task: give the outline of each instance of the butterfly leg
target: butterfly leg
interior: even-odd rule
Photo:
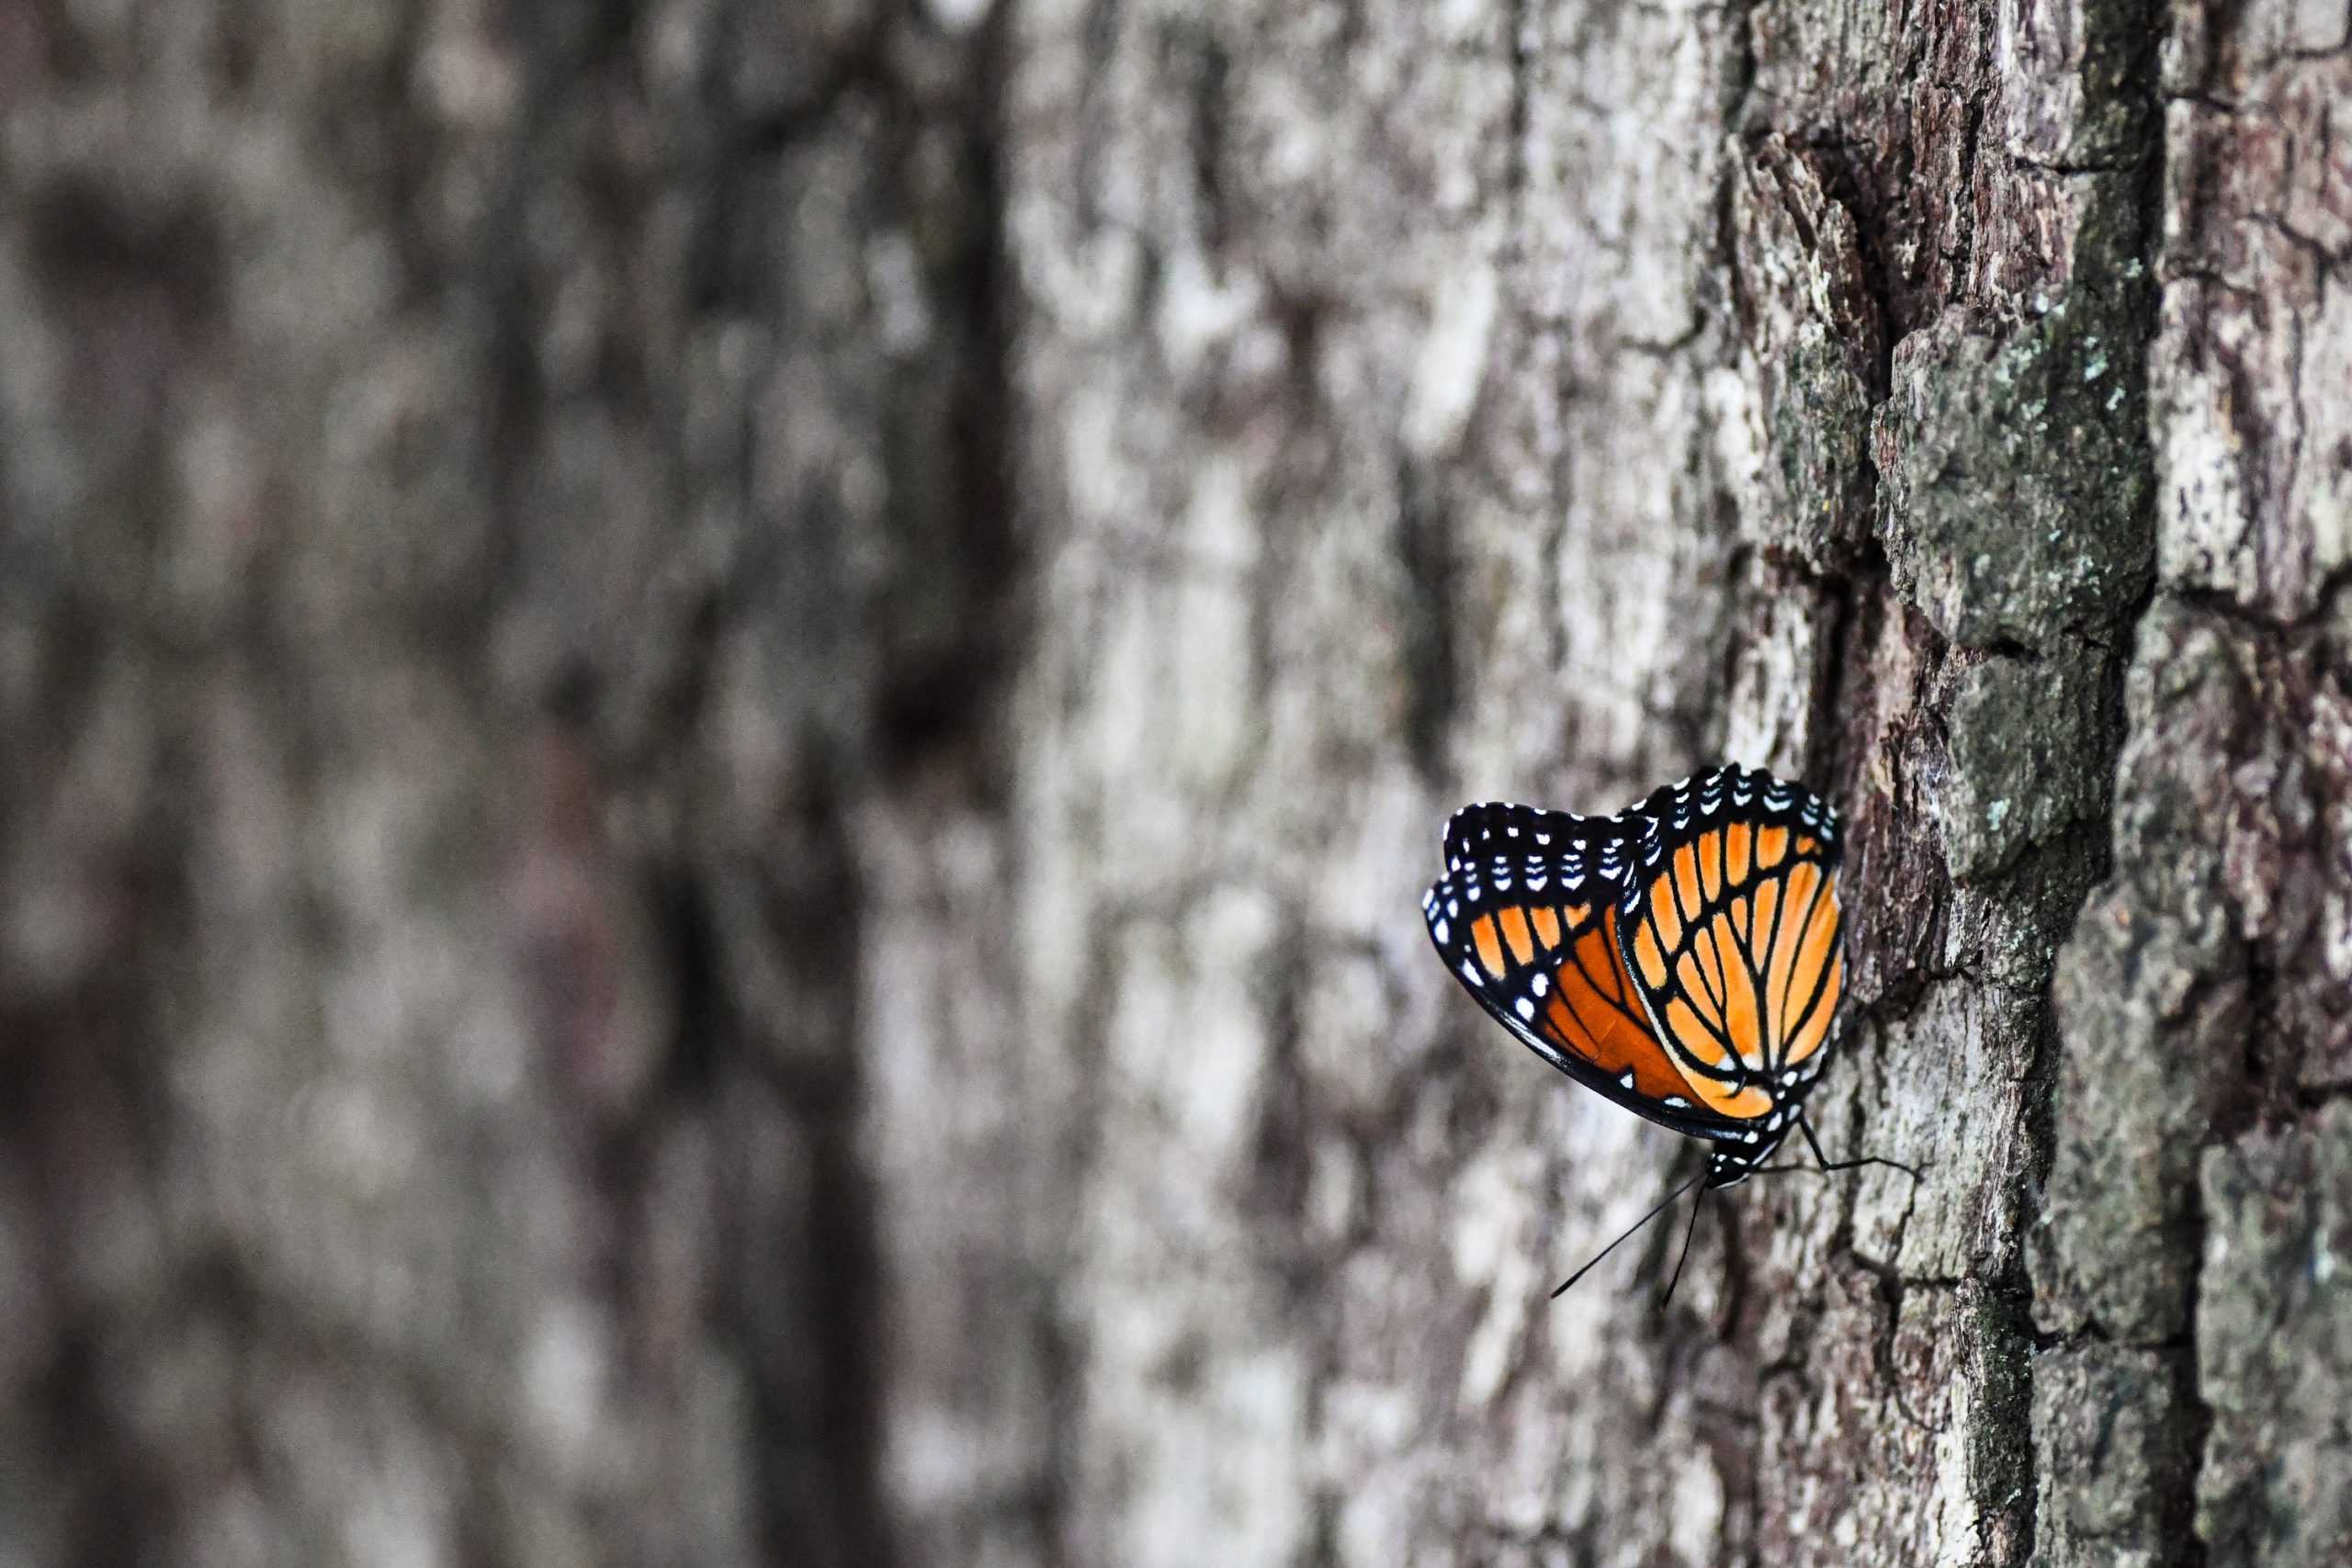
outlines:
[[[1916,1181],[1921,1178],[1919,1170],[1908,1165],[1878,1156],[1862,1156],[1853,1159],[1836,1162],[1830,1162],[1823,1152],[1806,1118],[1801,1112],[1796,1122],[1823,1173],[1826,1173],[1859,1168],[1873,1165],[1886,1167],[1903,1171]]]
[[[1662,1313],[1671,1301],[1690,1247],[1699,1211],[1703,1203],[1705,1190],[1702,1187],[1700,1196],[1693,1202],[1683,1242],[1675,1269],[1666,1292],[1659,1303],[1659,1309]]]

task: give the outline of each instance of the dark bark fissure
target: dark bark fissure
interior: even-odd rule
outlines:
[[[1456,712],[1455,674],[1459,658],[1453,608],[1455,585],[1442,481],[1410,460],[1400,457],[1396,465],[1396,488],[1399,499],[1396,547],[1408,596],[1400,609],[1407,624],[1404,659],[1408,682],[1405,729],[1408,750],[1423,777],[1435,784],[1449,777],[1444,743]]]
[[[1503,15],[1510,72],[1510,100],[1506,122],[1509,143],[1505,182],[1505,207],[1510,244],[1516,246],[1524,228],[1523,212],[1528,176],[1528,143],[1531,131],[1533,59],[1529,0],[1507,0]]]
[[[1202,211],[1201,234],[1207,254],[1213,261],[1224,255],[1228,225],[1225,190],[1229,84],[1232,62],[1224,43],[1205,28],[1193,42],[1193,81],[1187,121],[1191,138],[1192,174]]]
[[[2125,411],[2143,435],[2144,460],[2153,474],[2156,460],[2147,431],[2151,363],[2159,328],[2160,293],[2154,282],[2163,263],[2165,185],[2167,161],[2161,76],[2164,44],[2172,28],[2172,12],[2159,0],[2137,0],[2119,7],[2124,30],[2105,43],[2127,56],[2115,96],[2132,104],[2140,122],[2150,128],[2149,152],[2138,161],[2132,197],[2134,222],[2126,251],[2150,282],[2127,281],[2118,290],[2137,360]],[[2189,1234],[2180,1243],[2188,1259],[2182,1331],[2177,1346],[2166,1348],[2176,1408],[2170,1460],[2177,1478],[2158,1481],[2158,1535],[2176,1568],[2204,1568],[2210,1551],[2198,1528],[2199,1493],[2214,1417],[2201,1393],[2198,1352],[2198,1324],[2208,1220],[2192,1179]],[[2122,614],[2109,649],[2103,690],[2109,735],[2117,738],[2100,803],[2100,823],[2109,822],[2121,787],[2121,738],[2127,733],[2122,684],[2138,631],[2161,591],[2152,571],[2147,587]],[[2115,865],[2112,833],[2101,832],[2096,840],[2090,877],[2103,883]],[[2051,1167],[2051,1145],[2038,1142],[2037,1181],[2046,1181]],[[2143,513],[2150,536],[2155,534],[2157,500],[2153,483]]]

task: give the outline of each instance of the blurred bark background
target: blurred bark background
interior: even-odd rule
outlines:
[[[2352,1554],[2352,22],[2340,0],[1749,0],[1718,3],[1069,0],[6,0],[0,49],[0,1564],[2322,1564]],[[1671,1310],[1652,1306],[1676,1237],[1660,1226],[1556,1304],[1544,1292],[1690,1165],[1688,1148],[1557,1079],[1484,1021],[1429,955],[1415,908],[1451,808],[1492,795],[1600,811],[1724,755],[1805,777],[1846,808],[1854,985],[1817,1116],[1829,1144],[1929,1168],[1762,1184],[1712,1201]]]

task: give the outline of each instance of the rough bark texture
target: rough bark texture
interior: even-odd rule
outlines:
[[[2341,1563],[2352,1551],[2352,19],[2335,0],[1373,4],[1309,0],[672,0],[534,5],[32,0],[0,6],[0,1563]],[[1846,809],[1852,979],[1837,1066],[1813,1105],[1827,1145],[1927,1167],[1759,1183],[1710,1202],[1671,1310],[1650,1307],[1679,1237],[1660,1226],[1555,1304],[1544,1292],[1693,1165],[1689,1148],[1560,1081],[1485,1023],[1430,956],[1415,909],[1448,810],[1491,795],[1600,811],[1722,755],[1806,777]]]

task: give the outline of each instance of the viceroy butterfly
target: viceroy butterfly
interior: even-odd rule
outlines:
[[[1842,849],[1836,810],[1808,789],[1731,763],[1662,789],[1611,818],[1499,804],[1471,805],[1453,815],[1444,832],[1445,872],[1422,899],[1430,934],[1448,966],[1487,1010],[1544,1059],[1585,1087],[1655,1122],[1709,1144],[1709,1165],[1636,1224],[1635,1231],[1691,1186],[1729,1187],[1760,1172],[1801,1168],[1767,1166],[1792,1128],[1802,1133],[1823,1171],[1895,1162],[1872,1157],[1829,1162],[1804,1118],[1803,1102],[1830,1056],[1829,1028],[1845,984],[1842,917],[1835,882]],[[1557,1296],[1623,1239],[1623,1235],[1553,1293]]]

